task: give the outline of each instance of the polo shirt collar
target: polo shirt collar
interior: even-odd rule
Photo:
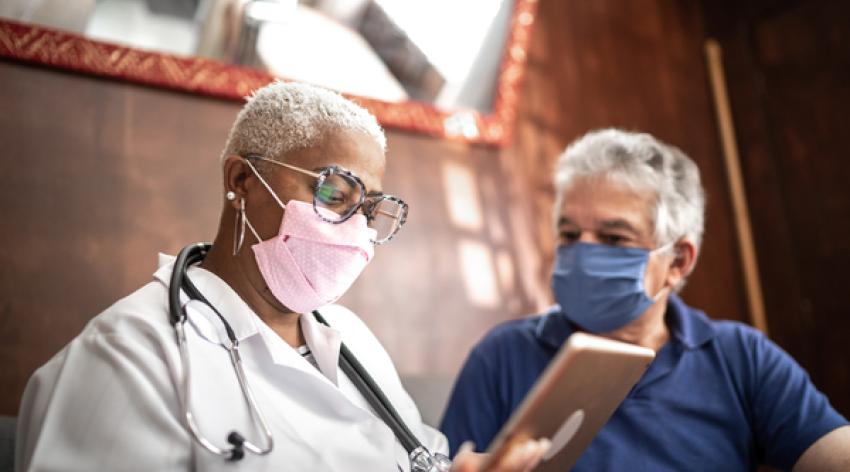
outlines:
[[[715,335],[714,329],[706,316],[702,311],[694,309],[686,305],[678,295],[673,294],[669,297],[665,320],[674,339],[688,349],[696,349],[712,339]],[[554,349],[558,349],[572,333],[580,329],[565,317],[560,307],[557,303],[542,314],[535,328],[535,335],[541,343]]]
[[[715,337],[715,331],[711,323],[705,314],[701,311],[690,307],[685,304],[678,295],[673,294],[669,297],[667,310],[665,316],[666,323],[673,337],[687,349],[697,349]]]
[[[535,328],[535,335],[542,344],[554,349],[558,349],[571,334],[579,328],[566,318],[563,313],[560,306],[555,304],[541,315]]]

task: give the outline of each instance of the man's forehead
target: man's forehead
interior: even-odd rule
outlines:
[[[567,192],[559,215],[559,225],[572,225],[579,226],[583,229],[629,229],[640,234],[647,234],[651,232],[652,212],[652,200],[649,196],[626,190],[621,192],[611,188],[607,189],[596,188],[591,191],[585,191]]]

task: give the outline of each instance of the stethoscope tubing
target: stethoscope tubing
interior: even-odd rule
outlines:
[[[380,387],[344,343],[340,344],[340,367],[346,375],[352,380],[354,385],[381,418],[393,431],[399,441],[409,454],[418,448],[423,447],[421,443],[409,429]],[[321,323],[330,326],[318,311],[312,311],[313,316]],[[380,404],[380,408],[375,407]]]
[[[222,456],[232,461],[243,459],[245,450],[257,455],[266,455],[272,451],[274,444],[272,433],[258,405],[245,375],[238,349],[239,343],[231,327],[217,309],[213,307],[194,285],[186,274],[189,266],[203,259],[210,248],[209,244],[198,243],[186,247],[178,254],[170,282],[169,291],[169,300],[170,320],[175,329],[183,371],[181,395],[181,402],[185,419],[191,434],[197,442],[211,453]],[[248,403],[251,416],[260,424],[267,447],[259,447],[234,430],[228,434],[227,441],[233,446],[227,450],[216,446],[202,434],[194,419],[191,409],[190,391],[191,381],[191,368],[185,331],[185,324],[188,318],[180,302],[180,293],[181,289],[189,296],[190,300],[198,300],[212,309],[223,323],[231,345],[226,347],[241,390]]]
[[[179,348],[183,373],[181,400],[184,416],[189,430],[196,442],[212,453],[225,457],[229,460],[239,460],[244,457],[244,449],[259,455],[268,454],[274,446],[272,434],[256,402],[245,375],[238,350],[239,342],[227,320],[201,293],[187,276],[188,267],[203,260],[212,245],[204,243],[197,243],[185,247],[177,256],[170,281],[168,300],[170,321],[174,327]],[[248,402],[252,417],[259,422],[268,446],[263,449],[244,439],[236,430],[229,434],[227,440],[233,447],[225,449],[216,446],[201,433],[191,412],[190,397],[190,365],[185,330],[187,315],[180,301],[180,290],[185,292],[190,300],[198,300],[212,309],[222,323],[231,343],[227,349],[241,388]],[[380,387],[344,343],[341,343],[339,365],[378,416],[385,422],[408,453],[413,465],[425,466],[424,470],[431,470],[431,465],[442,462],[443,467],[448,459],[441,455],[432,455],[409,429]],[[331,326],[317,310],[311,313],[322,325]]]

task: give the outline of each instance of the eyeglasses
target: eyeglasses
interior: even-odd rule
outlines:
[[[316,172],[274,160],[258,155],[247,155],[246,159],[256,159],[292,170],[316,179],[312,201],[314,211],[320,219],[332,224],[339,224],[346,221],[359,210],[363,213],[367,220],[368,226],[376,231],[376,237],[372,242],[376,245],[384,244],[391,240],[406,221],[409,206],[401,199],[392,195],[385,194],[367,195],[364,183],[353,173],[337,166],[328,166]],[[332,213],[320,212],[319,208],[330,210]]]

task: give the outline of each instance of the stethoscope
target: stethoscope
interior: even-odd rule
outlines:
[[[230,325],[217,309],[204,297],[187,276],[188,267],[203,260],[212,246],[206,243],[197,243],[185,247],[179,253],[175,262],[169,287],[169,304],[170,320],[175,329],[183,372],[182,385],[180,396],[184,416],[189,430],[194,440],[208,451],[233,462],[243,459],[246,450],[257,455],[267,455],[273,448],[273,439],[271,431],[256,402],[245,375],[238,349],[239,343]],[[237,376],[238,382],[249,407],[252,419],[260,424],[264,439],[264,448],[249,441],[241,434],[234,430],[227,435],[226,439],[230,446],[222,448],[209,441],[200,431],[191,410],[190,399],[190,365],[185,330],[188,317],[180,301],[181,288],[191,300],[198,300],[211,308],[224,326],[230,345],[225,347]],[[393,432],[395,436],[408,453],[412,472],[445,472],[451,468],[451,462],[445,454],[429,452],[409,429],[382,390],[346,346],[341,343],[339,365],[371,407]],[[330,326],[317,310],[311,314],[321,323]]]

